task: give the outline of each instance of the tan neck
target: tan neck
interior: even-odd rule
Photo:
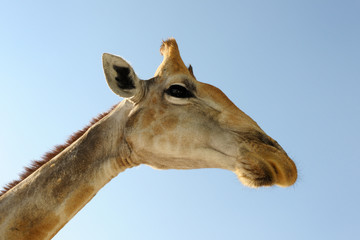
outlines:
[[[24,239],[30,240],[35,239],[39,240],[50,239],[83,207],[87,204],[102,187],[121,172],[130,167],[134,166],[129,159],[130,154],[129,149],[123,138],[123,131],[125,120],[132,107],[132,103],[125,100],[116,108],[100,121],[93,126],[79,139],[0,198],[0,224],[1,240]]]

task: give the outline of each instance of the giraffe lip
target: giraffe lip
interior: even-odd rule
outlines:
[[[266,164],[257,160],[254,164],[248,163],[241,161],[240,166],[236,167],[235,173],[237,174],[238,178],[245,186],[253,187],[270,186],[275,184],[276,178],[276,177],[272,169]]]
[[[235,172],[242,183],[247,186],[252,187],[269,186],[276,185],[284,187],[290,186],[294,184],[297,178],[297,170],[295,165],[293,161],[287,156],[285,152],[281,151],[277,151],[273,152],[264,152],[260,153],[248,152],[238,159],[238,163],[236,167]]]

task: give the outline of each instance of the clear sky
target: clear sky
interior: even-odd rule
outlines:
[[[199,81],[210,83],[222,89],[237,106],[248,114],[271,136],[279,142],[298,165],[299,181],[291,188],[276,187],[253,189],[242,186],[233,173],[224,170],[208,169],[181,171],[159,171],[146,166],[135,167],[121,174],[101,190],[91,202],[62,229],[54,239],[125,239],[129,240],[152,239],[160,240],[207,239],[355,239],[360,236],[360,188],[358,183],[360,168],[359,138],[360,106],[360,2],[355,0],[251,1],[73,1],[1,1],[0,14],[0,186],[15,179],[24,167],[57,144],[63,143],[70,134],[86,125],[90,119],[121,100],[109,90],[103,75],[101,56],[104,51],[119,55],[129,60],[141,79],[151,78],[162,59],[158,51],[162,40],[172,36],[177,39],[184,62],[192,65]]]

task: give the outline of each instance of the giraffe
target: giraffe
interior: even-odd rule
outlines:
[[[79,210],[89,202],[102,187],[121,172],[132,167],[145,164],[157,169],[179,169],[220,168],[233,171],[244,185],[254,187],[277,185],[285,187],[294,184],[297,178],[296,166],[279,144],[265,133],[252,119],[233,104],[222,91],[213,86],[196,80],[191,65],[187,68],[182,60],[175,39],[171,38],[162,43],[160,51],[164,59],[150,80],[140,80],[131,66],[123,58],[105,53],[102,59],[106,81],[113,92],[124,99],[107,113],[101,115],[82,131],[73,135],[65,145],[58,146],[53,152],[48,153],[44,159],[35,163],[21,178],[5,188],[0,199],[0,240],[34,240],[51,239]]]

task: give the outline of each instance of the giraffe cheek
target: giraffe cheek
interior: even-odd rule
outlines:
[[[155,123],[156,117],[156,111],[153,109],[150,109],[146,110],[142,116],[141,122],[141,126],[138,127],[146,128],[150,126],[154,121]]]
[[[170,135],[168,139],[168,141],[171,145],[176,146],[179,144],[179,139],[173,135]]]
[[[171,131],[175,129],[179,122],[179,121],[178,117],[170,115],[170,116],[165,117],[161,122],[162,127],[166,130],[169,131]]]
[[[156,126],[155,124],[153,128],[152,131],[153,129],[153,134],[156,135],[160,135],[164,133],[164,129],[161,124],[156,124]]]

